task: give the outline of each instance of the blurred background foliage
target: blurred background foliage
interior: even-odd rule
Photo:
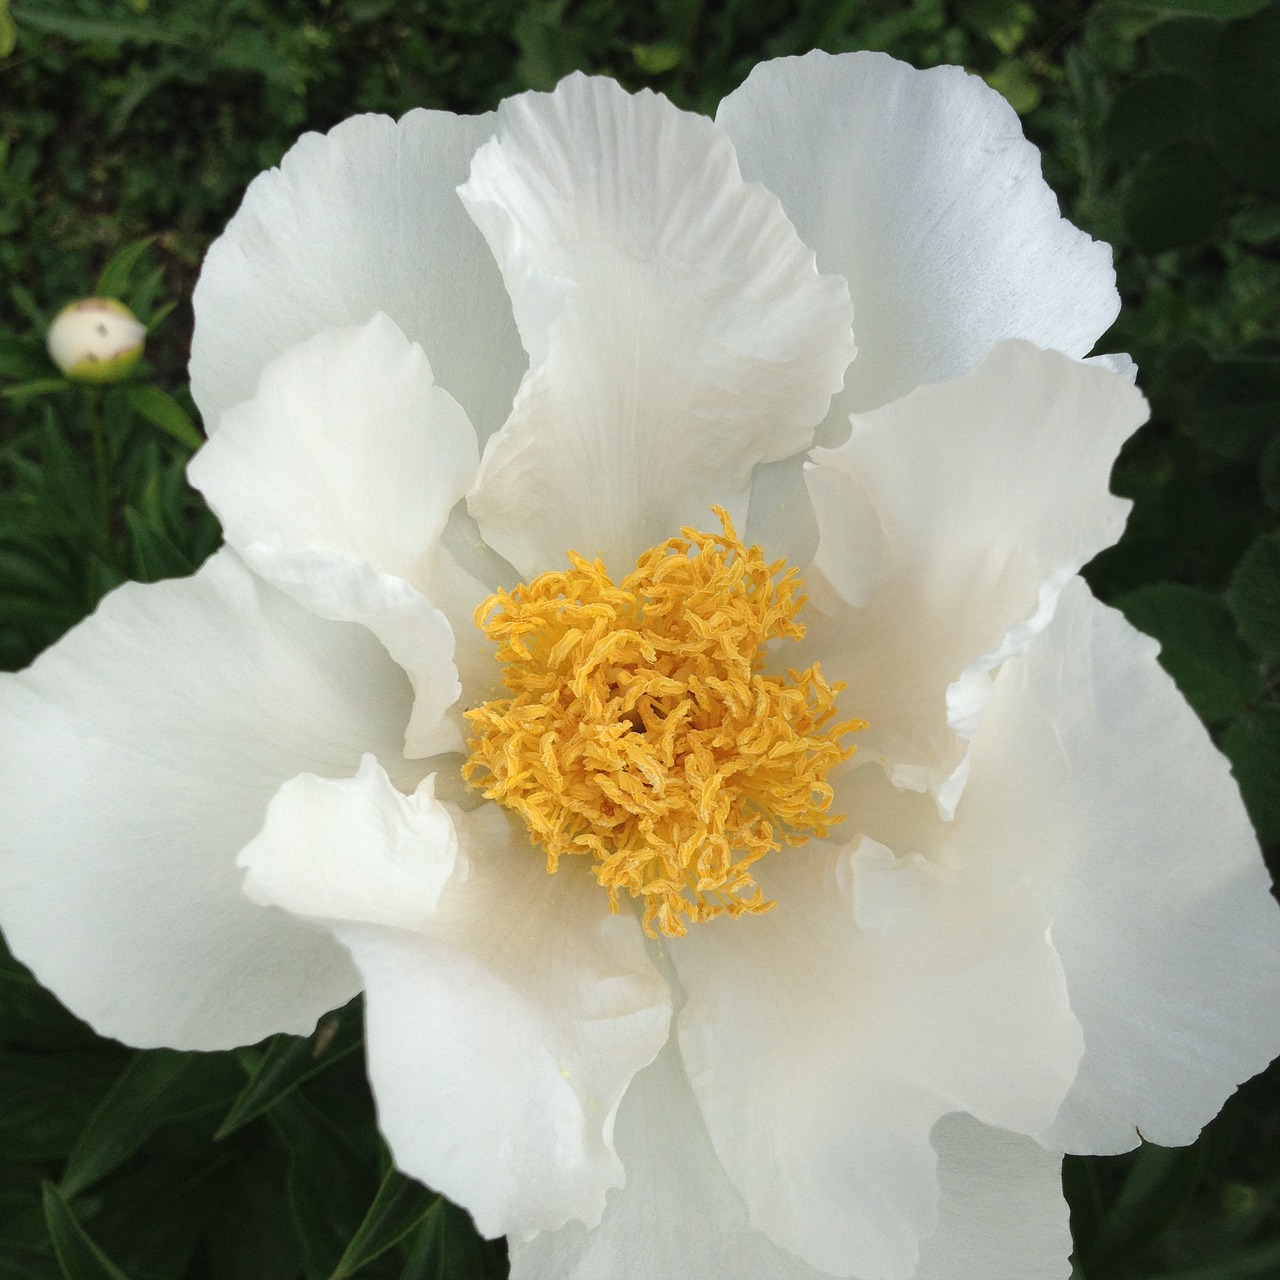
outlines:
[[[352,112],[431,106],[471,112],[580,68],[660,89],[681,105],[708,112],[760,59],[811,50],[881,49],[921,66],[954,61],[987,78],[1017,109],[1069,217],[1114,246],[1125,310],[1099,349],[1132,351],[1154,414],[1120,459],[1114,487],[1135,501],[1126,537],[1087,570],[1096,590],[1164,644],[1162,659],[1231,760],[1269,855],[1280,838],[1280,4],[1252,0],[955,0],[660,0],[643,6],[612,0],[0,0],[0,667],[21,668],[125,577],[147,580],[190,572],[219,542],[217,525],[186,487],[182,469],[200,438],[185,385],[191,290],[202,255],[256,172],[275,163],[303,129],[326,129]],[[481,1280],[506,1274],[503,1244],[478,1241],[465,1214],[389,1168],[363,1075],[359,1002],[327,1018],[311,1039],[284,1037],[228,1054],[139,1053],[97,1038],[0,954],[0,1277],[40,1279],[338,1280],[350,1276]],[[1078,1280],[1259,1280],[1280,1275],[1280,1079],[1274,1069],[1244,1087],[1194,1147],[1067,1162]],[[59,307],[96,287],[125,299],[151,329],[146,361],[131,382],[88,397],[62,381],[44,353],[43,331]],[[105,474],[94,467],[94,432],[104,441]]]

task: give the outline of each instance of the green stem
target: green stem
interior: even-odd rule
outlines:
[[[83,393],[85,411],[93,446],[94,469],[99,509],[99,539],[104,560],[113,564],[115,559],[111,535],[113,511],[113,471],[110,447],[102,415],[102,390],[95,386],[84,386]]]

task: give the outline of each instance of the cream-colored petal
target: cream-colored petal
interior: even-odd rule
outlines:
[[[254,396],[263,369],[282,352],[330,328],[363,324],[381,311],[424,348],[441,383],[462,405],[482,438],[503,422],[526,365],[500,276],[481,237],[458,200],[455,187],[466,178],[474,152],[493,134],[495,118],[416,109],[397,122],[383,116],[357,115],[325,134],[306,133],[275,168],[255,178],[234,218],[207,254],[194,295],[195,326],[191,364],[192,392],[211,435],[228,408]]]
[[[354,778],[338,782],[305,775],[284,786],[272,804],[263,833],[242,854],[248,895],[323,924],[350,950],[366,989],[366,1046],[379,1123],[399,1166],[467,1207],[483,1234],[522,1237],[577,1219],[595,1223],[603,1210],[606,1189],[622,1181],[612,1138],[620,1097],[635,1073],[653,1059],[666,1039],[671,1010],[670,990],[649,961],[635,917],[610,914],[607,897],[579,865],[548,876],[543,856],[496,805],[466,815],[436,801],[430,779],[409,797],[396,791],[372,757]]]
[[[987,1126],[959,1112],[942,1118],[935,1126],[931,1138],[938,1155],[939,1223],[937,1231],[922,1242],[920,1263],[912,1280],[1066,1280],[1072,1273],[1068,1207],[1062,1193],[1061,1155],[1046,1150],[1031,1139]]]
[[[411,691],[399,670],[364,628],[319,620],[252,576],[231,552],[220,552],[192,578],[123,587],[26,671],[0,680],[0,920],[10,947],[67,1005],[102,1033],[137,1045],[211,1049],[249,1043],[277,1031],[308,1033],[320,1014],[355,995],[360,981],[347,956],[325,931],[249,902],[241,892],[235,855],[261,826],[271,796],[282,782],[305,769],[324,775],[348,774],[365,751],[374,751],[401,782],[414,781],[399,752]]]
[[[1085,1051],[1076,1083],[1045,1142],[1068,1150],[1105,1153],[1129,1149],[1142,1137],[1170,1146],[1191,1142],[1237,1084],[1265,1067],[1280,1051],[1280,912],[1270,894],[1270,882],[1228,765],[1156,659],[1156,643],[1134,631],[1119,614],[1098,604],[1078,579],[1064,592],[1052,625],[1028,652],[1003,670],[972,750],[970,784],[957,811],[952,839],[972,864],[985,863],[996,874],[1022,878],[1051,914],[1054,946],[1062,958],[1071,1003],[1084,1029]]]
[[[323,617],[368,625],[408,673],[416,693],[405,748],[417,758],[462,746],[459,724],[447,713],[459,697],[453,627],[427,597],[439,561],[441,538],[451,511],[473,479],[479,460],[474,434],[458,403],[436,385],[425,355],[383,314],[357,328],[328,330],[285,352],[265,368],[255,396],[226,413],[220,429],[191,462],[188,473],[221,520],[226,538],[258,572]],[[469,624],[464,640],[471,644],[474,630]]]
[[[631,1083],[619,1111],[616,1137],[626,1176],[625,1185],[610,1192],[603,1219],[593,1228],[574,1222],[557,1231],[543,1233],[527,1242],[511,1242],[511,1280],[809,1280],[827,1280],[826,1275],[780,1248],[748,1224],[746,1207],[725,1174],[713,1150],[674,1045],[670,1045]]]
[[[816,273],[812,257],[771,194],[741,181],[731,144],[708,119],[682,112],[651,92],[629,95],[611,81],[572,76],[552,94],[524,94],[502,105],[496,139],[480,150],[461,194],[501,266],[531,365],[506,426],[488,445],[470,505],[487,539],[525,575],[562,566],[566,549],[604,558],[615,575],[629,571],[637,555],[690,523],[707,528],[713,501],[742,515],[752,466],[805,450],[853,353],[847,288],[841,279]]]
[[[842,849],[812,845],[766,857],[754,869],[775,909],[762,916],[710,921],[667,943],[688,999],[678,1019],[680,1049],[717,1154],[750,1209],[750,1222],[781,1246],[831,1274],[870,1280],[905,1280],[914,1273],[922,1240],[938,1229],[938,1183],[930,1131],[941,1116],[957,1110],[1021,1133],[1038,1133],[1073,1081],[1082,1046],[1058,959],[1048,939],[1048,919],[1029,891],[1004,877],[943,867],[903,849],[901,856],[866,838]]]
[[[979,724],[991,687],[991,672],[1028,645],[1050,620],[1059,591],[1084,562],[1119,537],[1129,504],[1109,493],[1109,472],[1122,442],[1147,416],[1146,402],[1126,379],[1021,341],[997,345],[974,371],[949,383],[924,387],[883,408],[857,417],[849,440],[837,449],[816,451],[807,477],[821,537],[813,566],[806,574],[810,652],[821,659],[826,675],[849,683],[841,707],[870,723],[857,737],[858,762],[879,761],[898,785],[933,792],[948,812],[964,786],[964,746]]]
[[[716,1157],[674,1045],[668,1047],[631,1083],[618,1115],[617,1142],[626,1173],[626,1185],[610,1193],[603,1220],[593,1229],[576,1223],[511,1246],[511,1280],[828,1280],[829,1275],[776,1245],[748,1223],[747,1209]],[[1070,1238],[1059,1173],[1061,1159],[1028,1139],[985,1126],[964,1115],[944,1116],[932,1130],[939,1186],[938,1229],[922,1242],[920,1263],[912,1280],[1064,1280],[1069,1273]]]
[[[1110,251],[1062,219],[1055,196],[1041,177],[1038,151],[1023,136],[1017,116],[1001,95],[957,66],[920,71],[879,53],[813,54],[763,63],[719,106],[716,121],[733,139],[745,176],[775,192],[806,243],[816,249],[819,268],[845,276],[852,292],[859,353],[819,440],[828,445],[847,435],[847,414],[884,404],[920,385],[953,378],[973,368],[995,342],[1015,337],[1084,357],[1120,309]]]

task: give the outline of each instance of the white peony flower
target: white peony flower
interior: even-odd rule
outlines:
[[[360,117],[299,144],[251,187],[196,288],[192,388],[213,434],[190,473],[223,522],[228,545],[190,579],[124,587],[27,671],[0,685],[0,920],[14,952],[99,1031],[136,1044],[215,1049],[311,1028],[321,1013],[365,990],[368,1064],[381,1125],[399,1165],[467,1207],[484,1234],[509,1233],[516,1280],[814,1279],[1047,1280],[1070,1270],[1059,1154],[1190,1142],[1234,1086],[1280,1051],[1280,915],[1228,768],[1139,635],[1074,575],[1120,533],[1127,507],[1106,488],[1116,450],[1146,415],[1122,360],[1083,361],[1118,309],[1108,250],[1065,223],[1005,102],[956,67],[920,73],[879,55],[812,56],[760,66],[711,121],[579,75],[485,116]]]

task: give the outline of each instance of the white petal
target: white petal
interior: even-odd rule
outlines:
[[[361,622],[375,632],[410,676],[415,692],[413,717],[407,731],[407,753],[420,757],[462,746],[458,725],[444,716],[461,691],[453,664],[454,636],[448,621],[426,598],[448,514],[474,478],[479,456],[473,432],[457,402],[435,384],[427,358],[387,317],[379,315],[361,328],[329,330],[285,352],[266,367],[254,398],[228,411],[218,432],[190,463],[189,475],[221,520],[227,539],[258,572],[324,618]]]
[[[1084,1027],[1085,1047],[1079,1078],[1046,1142],[1075,1151],[1112,1152],[1132,1148],[1140,1136],[1168,1146],[1191,1142],[1238,1083],[1264,1068],[1280,1050],[1280,914],[1269,892],[1269,879],[1227,764],[1155,658],[1157,645],[1095,601],[1079,581],[1063,594],[1053,624],[1025,656],[1004,668],[973,749],[970,785],[957,812],[953,837],[1002,873],[1022,876],[1053,915],[1053,942],[1062,959],[1073,1009]]]
[[[227,408],[254,395],[262,370],[278,354],[328,328],[363,323],[383,311],[426,350],[440,383],[457,398],[482,436],[497,428],[505,417],[525,366],[501,278],[480,236],[458,201],[455,188],[466,177],[474,150],[493,134],[493,116],[460,117],[444,112],[414,110],[398,122],[378,115],[354,116],[325,135],[305,134],[275,169],[259,176],[250,186],[238,212],[207,255],[193,298],[196,321],[191,363],[192,391],[210,434]]]
[[[770,559],[784,558],[791,566],[811,565],[818,545],[818,528],[805,477],[807,461],[804,454],[780,462],[759,464],[753,472],[744,541],[762,547]]]
[[[676,1051],[670,1046],[632,1082],[619,1111],[616,1139],[626,1172],[625,1187],[613,1192],[598,1228],[575,1224],[511,1246],[511,1280],[796,1280],[826,1280],[829,1275],[784,1250],[748,1224],[746,1207],[716,1158]],[[933,1129],[940,1194],[937,1232],[922,1243],[920,1263],[913,1280],[1062,1280],[1069,1272],[1070,1239],[1059,1174],[1061,1159],[1030,1140],[993,1129],[960,1114],[942,1118]]]
[[[327,550],[341,552],[420,586],[451,511],[473,481],[479,457],[473,431],[457,401],[436,385],[426,355],[383,314],[359,327],[328,330],[283,353],[265,368],[253,398],[228,411],[216,436],[192,460],[189,475],[217,513],[228,541],[238,548],[261,541],[283,550]]]
[[[454,661],[462,692],[450,712],[462,738],[470,737],[470,727],[465,718],[465,710],[491,699],[508,696],[501,683],[502,669],[496,658],[496,648],[478,629],[475,622],[475,611],[499,585],[511,589],[518,581],[517,574],[506,565],[506,573],[486,574],[484,581],[477,575],[489,566],[473,564],[454,555],[454,547],[445,543],[433,567],[429,587],[431,602],[448,621],[457,642],[454,651]]]
[[[1096,366],[1122,377],[1132,384],[1136,384],[1139,370],[1137,364],[1128,353],[1105,353],[1085,358],[1084,363]]]
[[[360,982],[348,958],[325,932],[249,902],[241,892],[235,855],[260,827],[273,791],[300,770],[345,775],[369,749],[407,778],[398,750],[409,703],[408,683],[363,628],[320,621],[251,576],[230,552],[222,552],[189,579],[122,587],[26,672],[0,681],[0,832],[0,919],[13,952],[98,1032],[141,1045],[212,1049],[255,1041],[274,1031],[309,1032],[320,1014],[355,995]]]
[[[403,751],[410,758],[418,759],[461,748],[463,720],[455,713],[461,689],[453,659],[456,637],[449,620],[427,598],[400,578],[376,572],[365,563],[337,552],[281,552],[261,542],[244,548],[245,559],[257,573],[321,618],[359,623],[375,634],[409,678],[413,688],[412,708],[405,731]]]
[[[899,785],[934,791],[945,810],[953,805],[963,781],[963,740],[972,736],[990,694],[990,672],[1028,644],[1047,624],[1062,585],[1096,552],[1118,539],[1129,504],[1108,492],[1109,471],[1122,442],[1146,417],[1146,401],[1124,378],[1013,340],[996,346],[976,370],[949,383],[921,388],[890,405],[856,418],[851,438],[837,449],[817,451],[807,476],[820,530],[819,549],[806,581],[811,599],[809,645],[822,658],[825,675],[849,682],[841,706],[871,724],[858,738],[859,761],[879,760]]]
[[[626,573],[638,554],[692,522],[705,528],[713,500],[741,509],[752,466],[806,449],[853,352],[847,286],[836,277],[822,277],[773,196],[741,181],[732,146],[708,119],[683,112],[648,91],[631,97],[611,81],[572,76],[552,94],[525,94],[500,109],[498,137],[478,152],[462,196],[500,263],[532,365],[506,427],[489,443],[470,505],[488,541],[525,573],[562,566],[566,548],[604,557],[615,573]]]
[[[942,1115],[958,1110],[1020,1133],[1036,1133],[1056,1111],[1074,1076],[1081,1043],[1056,955],[1047,939],[1047,919],[1030,893],[1004,878],[943,868],[918,857],[899,857],[866,838],[842,850],[811,846],[758,864],[757,878],[777,906],[765,916],[708,922],[668,945],[689,999],[679,1017],[681,1051],[717,1153],[751,1210],[751,1223],[780,1245],[832,1274],[882,1280],[912,1276],[921,1239],[937,1227],[937,1183],[929,1130]]]
[[[572,1223],[557,1232],[541,1234],[527,1243],[511,1242],[511,1280],[826,1280],[826,1275],[779,1247],[748,1225],[746,1207],[716,1159],[674,1045],[669,1047],[631,1083],[619,1112],[616,1138],[626,1175],[626,1185],[610,1194],[604,1217],[596,1228]]]
[[[286,782],[271,800],[263,830],[241,850],[236,863],[247,869],[243,887],[248,898],[262,905],[275,905],[307,920],[372,924],[416,932],[431,928],[442,892],[455,874],[466,877],[466,858],[460,866],[457,834],[447,809],[435,798],[434,775],[424,779],[410,795],[396,789],[374,755],[365,755],[355,776],[337,780],[304,773]]]
[[[631,1076],[654,1058],[667,1036],[671,1007],[668,988],[649,962],[635,917],[610,914],[607,898],[584,868],[568,867],[548,877],[543,856],[496,805],[466,816],[435,801],[429,781],[410,797],[399,795],[371,759],[356,778],[339,783],[305,776],[285,786],[273,802],[263,834],[243,852],[251,895],[327,924],[350,950],[366,985],[366,1051],[380,1125],[399,1166],[468,1208],[483,1234],[522,1237],[576,1218],[595,1222],[603,1211],[605,1190],[622,1179],[612,1140],[615,1111]]]
[[[1001,95],[957,66],[920,71],[878,53],[813,54],[759,64],[741,87],[722,102],[715,119],[734,141],[745,177],[762,183],[777,195],[824,271],[843,274],[852,289],[859,351],[844,392],[834,400],[824,444],[844,438],[848,413],[883,404],[922,384],[950,379],[973,367],[993,343],[1012,336],[1083,357],[1112,322],[1120,307],[1109,250],[1061,219],[1056,199],[1041,177],[1038,151],[1023,138],[1017,116]]]
[[[983,1125],[963,1114],[954,1114],[940,1119],[931,1136],[938,1154],[939,1224],[937,1232],[922,1243],[920,1263],[913,1280],[1064,1280],[1073,1273],[1069,1259],[1072,1244],[1067,1209],[1061,1186],[1061,1157],[1040,1147],[1033,1140]]]

